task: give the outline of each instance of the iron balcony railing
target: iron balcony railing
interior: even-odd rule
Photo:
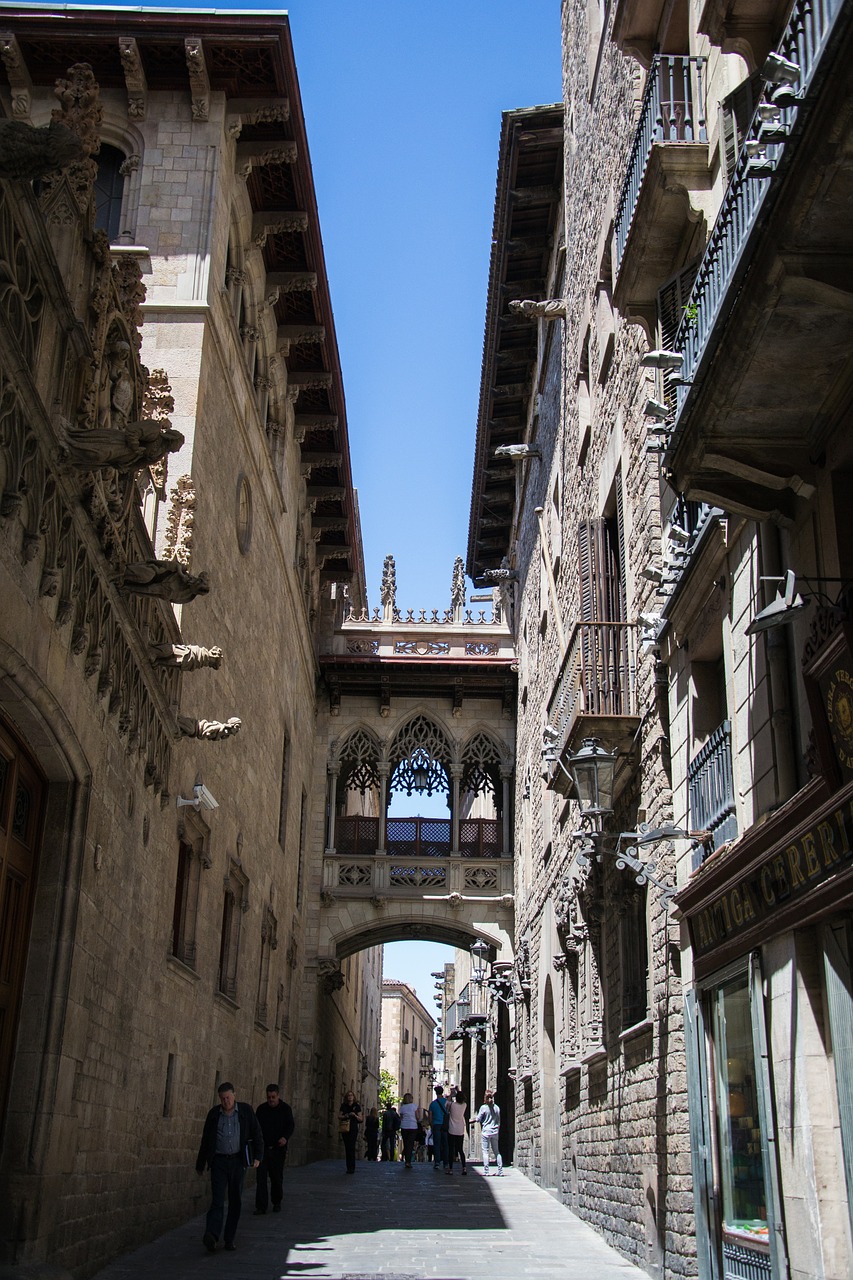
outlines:
[[[717,848],[737,835],[737,827],[731,751],[731,729],[729,721],[724,721],[714,732],[688,766],[689,827],[693,831],[709,831],[710,837],[694,853],[694,862],[697,866],[711,848]]]
[[[579,715],[583,714],[595,716],[633,716],[637,715],[636,672],[636,625],[632,623],[576,623],[548,708],[548,723],[558,732],[557,745],[561,750]]]
[[[676,393],[679,414],[689,392],[689,386],[715,326],[727,309],[749,257],[750,240],[760,215],[776,187],[773,177],[803,103],[797,102],[780,109],[778,126],[774,125],[775,142],[769,140],[759,104],[751,123],[696,276],[689,304],[676,335],[674,347],[685,356]],[[797,0],[777,51],[798,66],[797,98],[806,99],[817,68],[845,0]]]
[[[415,817],[387,818],[386,827],[385,852],[394,856],[432,859],[451,855],[452,825],[450,819]],[[502,853],[502,823],[496,819],[466,818],[459,822],[459,852],[464,858],[499,858]],[[349,816],[337,818],[335,824],[335,844],[337,853],[346,856],[364,856],[376,853],[379,839],[379,819],[375,817]]]
[[[651,65],[625,181],[622,190],[615,219],[616,269],[620,266],[638,202],[647,166],[655,143],[705,142],[707,138],[703,105],[702,76],[705,59],[701,57],[657,55]]]

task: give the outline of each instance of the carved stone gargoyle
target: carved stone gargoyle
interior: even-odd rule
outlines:
[[[170,453],[176,452],[185,444],[182,433],[170,427],[165,428],[152,418],[128,424],[125,428],[66,429],[63,434],[63,442],[59,452],[62,461],[74,467],[92,471],[111,467],[121,472],[132,471],[154,464]]]
[[[147,562],[127,564],[121,586],[126,590],[133,593],[157,597],[175,603],[188,603],[201,594],[209,592],[209,581],[206,573],[192,575],[176,560],[153,560]]]
[[[240,718],[232,717],[224,722],[201,719],[197,720],[183,715],[178,715],[177,722],[182,737],[195,738],[206,740],[218,740],[236,735],[240,730],[242,722]]]
[[[176,668],[185,671],[192,671],[204,667],[219,668],[223,658],[223,650],[216,645],[210,648],[182,643],[178,644],[165,643],[150,646],[149,652],[152,665]]]
[[[548,299],[540,301],[526,299],[510,301],[508,305],[510,312],[531,320],[540,319],[550,320],[566,317],[567,311],[565,299]]]
[[[85,153],[82,139],[64,124],[54,121],[43,127],[35,127],[22,121],[2,119],[0,123],[0,178],[31,181],[67,167],[83,158]]]
[[[337,960],[324,960],[319,963],[319,976],[325,992],[330,995],[344,986],[344,978],[340,964]]]

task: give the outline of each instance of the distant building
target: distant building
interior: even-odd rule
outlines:
[[[382,1008],[381,1055],[382,1067],[392,1075],[397,1083],[397,1091],[401,1097],[409,1091],[420,1105],[427,1105],[432,1095],[431,1082],[426,1073],[433,1061],[436,1022],[418,998],[415,989],[407,983],[385,978],[382,983]]]

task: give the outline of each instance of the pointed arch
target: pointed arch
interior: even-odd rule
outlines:
[[[448,737],[431,716],[418,711],[399,728],[391,744],[389,756],[391,770],[390,790],[405,791],[408,796],[414,791],[430,795],[434,792],[448,790],[450,785],[450,774],[453,755]]]
[[[340,791],[355,790],[363,797],[368,791],[377,790],[380,784],[379,766],[382,750],[378,737],[365,725],[358,725],[352,728],[338,748],[335,755],[339,770],[339,786]]]

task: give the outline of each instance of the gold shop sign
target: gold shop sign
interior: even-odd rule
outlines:
[[[778,846],[718,897],[691,917],[690,926],[694,949],[698,956],[711,951],[729,939],[772,917],[777,910],[806,895],[811,890],[843,869],[853,865],[853,800],[850,800],[786,844]]]

